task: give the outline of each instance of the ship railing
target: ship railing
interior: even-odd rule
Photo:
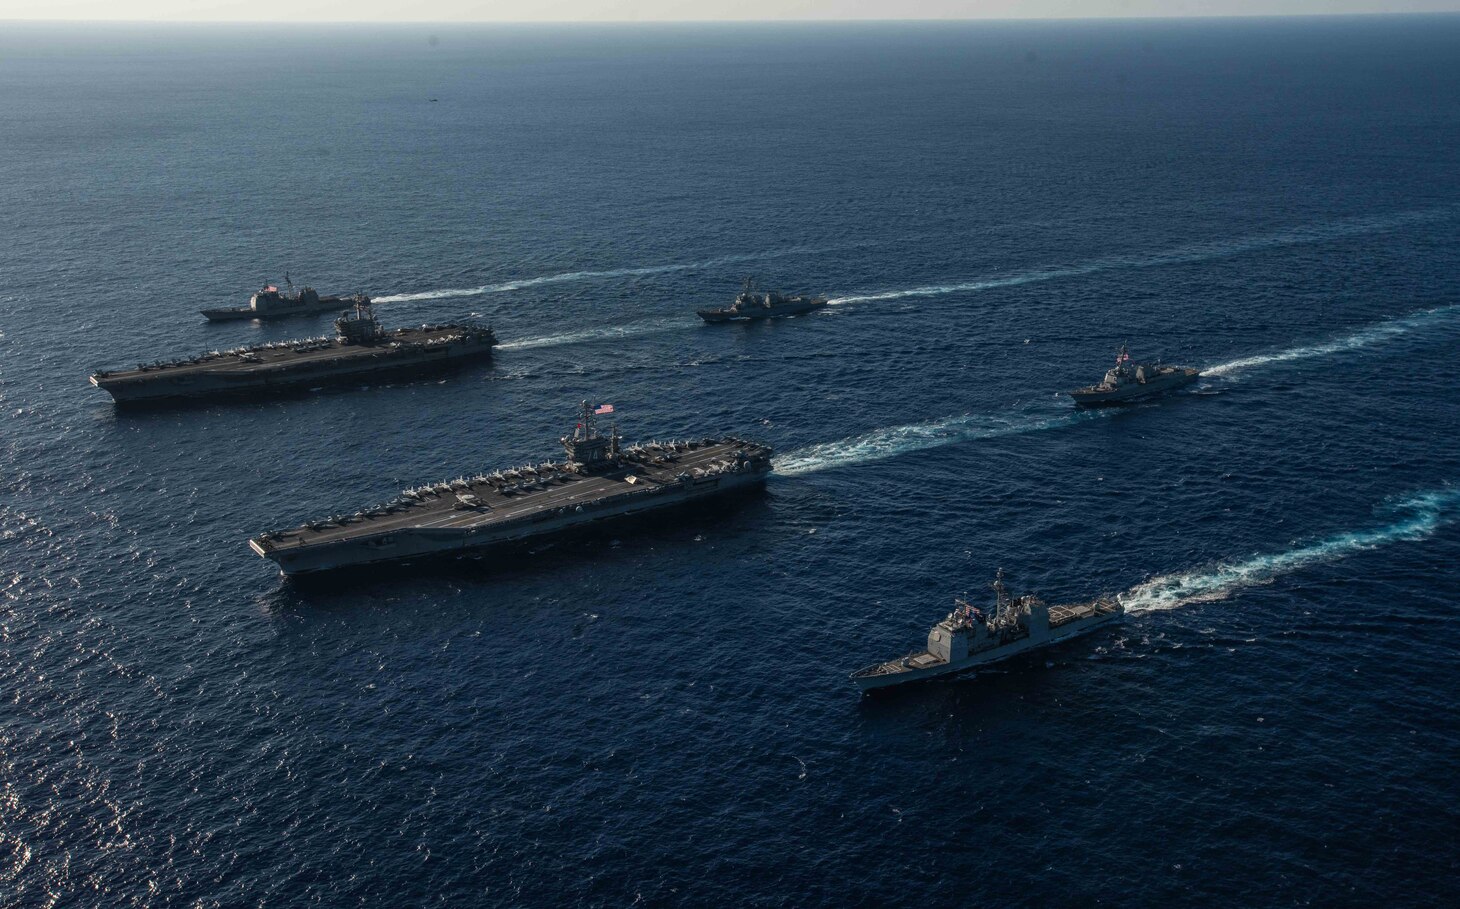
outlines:
[[[927,652],[914,650],[903,656],[868,666],[856,671],[851,674],[851,678],[861,678],[900,673],[908,668],[910,661]]]

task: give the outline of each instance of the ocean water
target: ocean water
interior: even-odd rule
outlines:
[[[961,25],[317,28],[4,25],[0,36],[0,906],[698,905],[1440,905],[1460,897],[1460,636],[1460,181],[1460,17]],[[250,534],[389,499],[401,488],[548,456],[583,398],[614,403],[628,438],[737,433],[775,445],[779,470],[763,496],[489,566],[474,564],[316,591],[295,589],[244,546]],[[448,376],[267,401],[123,415],[84,380],[94,368],[327,331],[328,320],[209,326],[196,309],[234,303],[284,271],[327,292],[369,291],[389,325],[479,317],[505,341],[494,363]],[[846,673],[916,647],[956,594],[980,595],[1001,566],[1017,588],[1058,600],[1118,592],[1131,608],[1123,624],[981,676],[861,699]],[[1123,340],[1136,355],[1207,368],[1194,392],[1116,413],[1075,414],[1060,391],[1098,378]],[[691,310],[728,301],[748,273],[772,288],[829,295],[837,304],[806,318],[748,326],[700,326]]]

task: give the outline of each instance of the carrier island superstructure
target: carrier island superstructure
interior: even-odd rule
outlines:
[[[438,556],[469,553],[548,537],[737,490],[762,487],[771,468],[771,448],[733,437],[623,445],[615,424],[607,434],[598,431],[596,417],[612,411],[612,404],[593,407],[584,402],[575,430],[561,439],[566,459],[405,490],[399,498],[382,506],[259,535],[248,542],[256,554],[276,562],[285,575],[296,576]]]
[[[185,399],[253,396],[275,391],[340,382],[429,371],[491,356],[497,341],[490,327],[465,324],[425,325],[415,328],[383,329],[368,303],[358,302],[335,321],[336,336],[287,341],[207,353],[180,360],[140,365],[133,369],[100,371],[90,377],[92,384],[110,393],[118,405],[157,405]]]
[[[929,631],[926,650],[854,671],[849,678],[863,691],[949,675],[997,663],[1010,657],[1076,637],[1119,619],[1125,613],[1121,601],[1106,597],[1071,604],[1051,605],[1034,596],[1009,596],[1000,570],[993,584],[996,600],[988,612],[962,600],[955,600],[955,609]]]

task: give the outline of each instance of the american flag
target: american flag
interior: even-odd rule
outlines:
[[[594,411],[595,415],[614,413],[614,406],[611,404],[605,404],[597,407]]]

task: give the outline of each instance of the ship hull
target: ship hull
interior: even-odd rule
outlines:
[[[707,323],[720,323],[740,321],[756,321],[801,315],[821,308],[828,305],[824,302],[807,302],[807,303],[782,306],[764,312],[721,310],[700,310],[696,313]]]
[[[112,395],[117,405],[123,407],[155,407],[205,399],[248,398],[292,391],[323,385],[354,382],[366,378],[394,378],[436,372],[492,357],[492,345],[474,340],[425,350],[404,350],[383,348],[375,355],[353,356],[339,360],[312,359],[296,364],[282,364],[265,368],[239,368],[202,371],[180,376],[171,374],[165,369],[141,376],[109,377],[91,376],[91,383]]]
[[[199,311],[210,321],[267,320],[274,320],[303,315],[316,315],[322,313],[335,313],[352,305],[354,301],[339,297],[324,297],[316,303],[288,306],[273,310],[256,310],[250,307],[241,307],[206,309]]]
[[[249,546],[256,553],[275,562],[285,576],[298,579],[318,579],[344,570],[379,568],[424,560],[483,554],[562,536],[577,534],[695,502],[763,488],[769,470],[707,477],[684,486],[654,488],[642,495],[583,504],[577,510],[543,511],[513,523],[496,526],[456,528],[413,527],[288,549],[274,549],[250,539]]]
[[[1117,406],[1135,403],[1164,395],[1193,384],[1201,376],[1198,370],[1190,369],[1177,374],[1141,385],[1131,385],[1106,391],[1105,390],[1083,389],[1069,392],[1077,407],[1090,407]]]
[[[921,669],[909,669],[899,672],[870,675],[852,674],[851,679],[863,692],[961,674],[968,671],[997,664],[1019,655],[1034,651],[1078,637],[1119,620],[1123,613],[1116,613],[1070,622],[1040,639],[1025,638],[1017,642],[979,653],[957,662],[941,664]]]

